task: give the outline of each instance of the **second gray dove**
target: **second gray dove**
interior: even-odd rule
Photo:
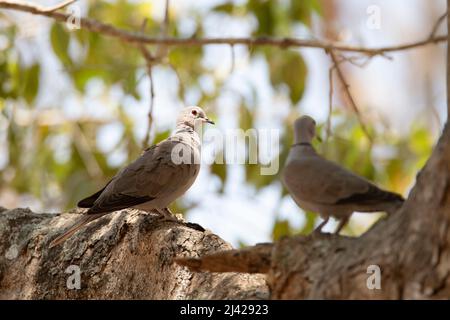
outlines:
[[[319,233],[331,216],[341,221],[334,233],[338,233],[345,225],[353,212],[384,212],[391,213],[397,211],[404,201],[403,197],[398,194],[383,190],[364,178],[353,173],[339,165],[322,157],[316,152],[311,143],[316,134],[316,123],[310,116],[303,116],[294,122],[294,143],[291,147],[282,175],[283,182],[298,206],[305,210],[319,213],[324,220],[316,229]]]
[[[168,208],[170,204],[186,192],[194,182],[199,172],[200,166],[201,139],[196,129],[201,127],[204,122],[214,124],[200,107],[185,107],[180,113],[177,120],[175,133],[167,139],[145,150],[139,158],[121,170],[109,181],[105,187],[93,195],[80,201],[77,205],[82,208],[89,208],[82,218],[65,232],[52,241],[50,248],[64,241],[89,222],[111,212],[128,208],[135,208],[150,212],[156,211],[170,219],[173,217]]]

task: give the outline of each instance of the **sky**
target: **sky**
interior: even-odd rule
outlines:
[[[437,136],[445,118],[445,72],[435,68],[445,65],[445,50],[425,48],[391,55],[391,60],[377,56],[364,68],[347,66],[346,70],[357,101],[365,116],[373,120],[388,124],[388,129],[399,135],[407,135],[413,121],[423,117]],[[257,192],[246,184],[242,165],[229,165],[227,183],[222,194],[217,192],[220,186],[219,178],[210,175],[208,166],[204,165],[196,182],[183,198],[185,202],[198,204],[187,213],[187,220],[198,223],[236,246],[241,242],[248,244],[270,241],[273,224],[276,218],[288,219],[294,227],[299,227],[305,222],[302,212],[288,196],[280,200],[281,184],[272,185]],[[25,14],[14,14],[15,19],[21,20],[26,36],[16,41],[22,52],[30,61],[37,58],[44,62],[40,93],[37,100],[37,109],[61,101],[59,113],[61,117],[75,119],[87,114],[106,120],[115,118],[119,100],[123,103],[126,112],[134,119],[136,136],[143,139],[147,127],[148,93],[148,79],[144,77],[137,87],[143,98],[139,101],[124,96],[117,87],[106,92],[100,80],[89,83],[87,94],[83,97],[70,92],[70,83],[59,62],[51,52],[48,36],[49,21],[45,18],[36,17]],[[256,127],[260,129],[272,129],[281,130],[282,119],[289,113],[290,103],[286,98],[274,91],[268,82],[268,67],[262,59],[249,60],[247,48],[240,46],[235,46],[235,67],[231,74],[231,54],[228,46],[211,45],[207,47],[203,65],[213,70],[201,79],[201,84],[206,90],[212,86],[212,76],[225,79],[225,89],[217,101],[215,109],[219,110],[217,128],[205,129],[226,131],[238,127],[236,116],[240,102],[235,91],[251,100],[250,82],[257,87],[257,98],[254,104],[258,111]],[[424,19],[429,1],[421,0],[372,1],[360,0],[339,0],[340,8],[336,26],[342,42],[371,47],[392,45],[421,39],[428,35],[434,21],[445,11],[445,0],[433,0],[436,10]],[[297,107],[300,114],[309,114],[321,122],[326,120],[328,109],[328,78],[329,58],[319,49],[300,49],[309,69],[305,94]],[[183,104],[176,96],[177,76],[166,67],[154,67],[155,90],[154,131],[173,129],[175,114]],[[227,18],[214,14],[208,14],[203,21],[206,37],[245,37],[250,35],[254,23],[253,19]],[[187,36],[192,26],[191,10],[204,11],[222,1],[208,0],[171,0],[173,14],[178,16]],[[123,132],[123,125],[116,120],[100,128],[96,142],[104,152],[110,151]],[[294,36],[304,38],[321,38],[320,17],[315,17],[312,33],[299,27]],[[59,208],[43,208],[37,199],[24,198],[21,204],[37,211],[57,211]],[[152,17],[162,20],[165,0],[153,1]],[[369,28],[367,22],[370,17],[371,8],[379,11],[381,20],[378,28]],[[428,76],[433,77],[432,97],[426,97],[419,89]],[[108,159],[111,164],[121,167],[125,158],[124,150],[117,150]],[[373,216],[355,214],[351,223],[364,226],[373,222]],[[187,105],[196,105],[199,98],[198,92],[192,91],[187,94]],[[205,141],[202,155],[207,158],[215,150],[211,142]],[[411,66],[428,58],[430,63],[411,72]],[[60,156],[64,157],[64,141],[57,141],[61,148]],[[332,231],[336,224],[328,223],[324,231]],[[428,112],[429,104],[427,98],[431,100],[435,112]],[[83,13],[85,4],[79,1]],[[58,1],[41,1],[50,4]],[[44,94],[51,91],[53,95]]]

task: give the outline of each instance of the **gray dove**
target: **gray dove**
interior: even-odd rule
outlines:
[[[382,190],[369,181],[322,157],[316,152],[311,143],[316,134],[316,122],[310,116],[303,116],[296,120],[294,126],[294,143],[291,147],[282,175],[283,182],[298,206],[305,210],[319,213],[324,220],[314,231],[320,232],[331,216],[341,221],[334,233],[338,234],[348,221],[353,212],[378,212],[383,211],[389,213],[395,212],[405,200],[398,194]]]
[[[185,193],[194,182],[199,172],[200,164],[201,139],[196,129],[200,129],[203,123],[209,123],[214,124],[200,107],[195,106],[182,109],[177,119],[175,132],[167,139],[146,149],[140,157],[117,173],[106,185],[103,189],[79,202],[78,207],[89,208],[82,218],[61,235],[52,241],[50,248],[63,242],[88,223],[106,214],[127,208],[135,208],[149,212],[156,211],[171,221],[176,219],[168,208],[170,204]]]

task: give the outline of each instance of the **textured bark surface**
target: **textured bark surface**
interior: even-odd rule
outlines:
[[[174,263],[173,259],[185,256],[194,257],[221,250],[228,250],[232,247],[222,239],[208,231],[198,231],[181,223],[162,221],[156,216],[143,213],[135,210],[118,212],[103,217],[91,223],[60,246],[48,250],[48,244],[60,232],[80,216],[76,214],[36,214],[27,209],[8,210],[0,208],[0,299],[99,299],[103,298],[128,299],[257,299],[269,297],[264,275],[256,275],[233,273],[194,273]],[[79,290],[67,288],[66,282],[74,271],[65,272],[70,265],[79,266],[81,273],[81,286]]]

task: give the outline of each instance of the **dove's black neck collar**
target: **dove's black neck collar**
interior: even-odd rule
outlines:
[[[195,132],[193,128],[189,126],[185,125],[181,126],[175,131],[175,134],[184,133],[193,133]]]
[[[300,146],[312,146],[311,143],[307,142],[298,142],[300,143],[296,143],[291,146],[291,147]]]

